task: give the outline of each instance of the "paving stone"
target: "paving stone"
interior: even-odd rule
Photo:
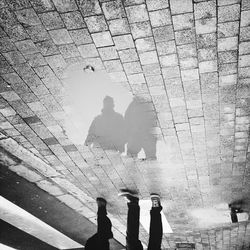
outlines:
[[[199,92],[201,92],[199,80],[195,80],[191,81],[184,81],[183,84],[186,100],[196,100],[201,98],[201,93]]]
[[[217,52],[216,47],[212,48],[200,49],[198,51],[198,57],[199,61],[207,61],[217,59]]]
[[[166,67],[177,66],[178,64],[178,59],[176,54],[169,54],[171,55],[166,55],[159,57],[160,63],[162,67]]]
[[[16,42],[15,44],[19,51],[24,55],[33,54],[38,52],[38,50],[36,46],[35,45],[32,40],[28,39],[27,40],[21,41]]]
[[[81,211],[83,207],[83,205],[79,200],[68,194],[66,194],[64,195],[58,196],[57,198],[71,208],[72,208],[77,211]]]
[[[40,13],[43,12],[55,10],[55,7],[52,1],[50,0],[42,0],[44,1],[36,0],[32,0],[31,3],[33,7],[36,11]]]
[[[85,23],[84,22],[80,12],[78,11],[72,11],[74,12],[70,12],[62,14],[61,13],[61,17],[65,25],[68,30],[73,29],[77,29],[86,27]]]
[[[247,27],[242,27],[240,30],[240,41],[246,41],[250,39],[250,27],[249,26]]]
[[[150,19],[149,18],[148,13],[146,9],[146,5],[144,4],[140,4],[142,5],[138,5],[126,7],[126,11],[129,22],[129,23],[133,23],[146,21]]]
[[[71,43],[73,42],[70,36],[68,31],[66,30],[68,29],[59,29],[57,30],[53,30],[49,31],[49,33],[53,41],[56,45],[67,44]]]
[[[176,31],[175,34],[176,44],[179,45],[191,43],[195,42],[195,34],[193,30],[183,30],[181,31]]]
[[[189,57],[191,58],[183,58],[178,61],[180,61],[180,65],[181,69],[197,68],[198,67],[198,63],[197,58],[193,57]]]
[[[171,18],[169,9],[160,9],[162,10],[158,10],[150,12],[149,13],[150,19],[152,27],[157,27],[166,25],[170,25],[171,23]]]
[[[204,61],[199,63],[199,67],[200,73],[204,73],[217,71],[217,60],[212,60],[214,61]]]
[[[75,30],[69,31],[69,33],[72,39],[75,43],[77,45],[92,43],[92,39],[87,29],[77,29],[79,30]]]
[[[239,68],[239,78],[245,78],[250,77],[250,72],[249,74],[250,67],[245,67],[247,68]]]
[[[158,85],[163,86],[164,84],[163,78],[162,75],[150,75],[152,76],[148,76],[146,77],[146,81],[148,85],[149,86],[154,86]]]
[[[226,64],[220,64],[218,68],[220,75],[225,75],[236,74],[237,72],[237,64],[235,63],[228,63]]]
[[[14,25],[5,30],[8,35],[12,40],[12,41],[16,42],[14,41],[24,40],[29,38],[29,36],[25,30],[22,26],[23,25],[16,24],[18,25]]]
[[[30,66],[35,67],[40,66],[48,64],[47,63],[44,58],[42,54],[40,53],[34,53],[36,54],[26,55],[25,54],[25,58],[30,65]]]
[[[178,66],[174,66],[176,67],[172,67],[162,68],[162,72],[164,80],[169,79],[176,78],[180,78],[180,70]]]
[[[174,41],[169,41],[167,42],[162,42],[156,43],[157,50],[159,55],[171,54],[176,53],[176,46]]]
[[[4,74],[13,72],[13,70],[10,64],[5,60],[1,60],[0,63],[0,74]]]
[[[220,23],[230,21],[239,20],[240,16],[240,6],[239,4],[235,4],[235,5],[224,6],[218,7],[218,22]]]
[[[54,54],[58,54],[59,52],[58,48],[56,46],[52,40],[46,40],[44,41],[43,41],[36,43],[36,45],[39,50],[43,56],[53,55]]]
[[[125,0],[124,2],[124,6],[129,6],[134,5],[141,4],[145,2],[145,0]]]
[[[193,56],[195,57],[197,54],[196,49],[196,45],[194,44],[185,44],[187,45],[183,45],[177,46],[177,48],[178,54],[180,58],[192,57]]]
[[[176,15],[172,17],[173,21],[174,30],[181,30],[191,28],[194,26],[194,22],[193,15],[192,13],[188,13],[186,14]]]
[[[137,84],[141,84],[145,83],[145,79],[143,74],[141,73],[136,73],[138,74],[133,74],[128,76],[129,83],[132,85]]]
[[[108,47],[100,48],[98,49],[100,56],[102,59],[103,60],[107,60],[116,59],[118,58],[118,54],[114,46],[110,46],[112,47]]]
[[[10,73],[2,75],[2,78],[8,83],[12,85],[17,85],[15,84],[19,85],[20,84],[21,86],[22,80],[16,72],[12,72],[14,73]],[[1,83],[2,85],[2,82]]]
[[[30,116],[32,117],[27,117],[23,118],[24,121],[29,124],[38,123],[42,122],[41,121],[37,116]]]
[[[118,1],[112,1],[103,3],[102,6],[103,11],[105,16],[107,20],[113,19],[117,19],[120,18],[125,17],[125,11],[123,7],[122,1],[120,0],[116,0]]]
[[[76,1],[77,5],[78,5],[80,10],[82,13],[84,17],[89,16],[98,15],[102,13],[102,11],[99,3],[98,0],[85,1],[77,0]]]
[[[237,79],[237,75],[235,74],[232,75],[222,76],[219,77],[219,85],[221,86],[225,86],[236,85]]]
[[[11,40],[8,38],[1,38],[0,41],[0,46],[1,52],[5,52],[10,51],[15,49],[15,47]]]
[[[228,5],[235,4],[241,2],[238,0],[219,0],[218,2],[218,6]]]
[[[104,63],[105,69],[106,67],[107,72],[111,72],[122,71],[123,69],[122,65],[120,61],[121,60],[112,60],[108,61],[105,61]]]
[[[57,186],[52,184],[52,182],[45,180],[40,181],[36,182],[37,186],[50,194],[56,196],[65,194],[64,193],[64,191],[60,188]]]
[[[46,60],[55,73],[58,77],[62,75],[64,70],[66,66],[66,63],[63,58],[61,54],[59,55],[53,55],[45,57]]]
[[[139,22],[131,24],[130,23],[131,32],[134,38],[135,39],[143,37],[151,36],[152,34],[152,32],[150,24],[148,21],[144,21],[146,22]]]
[[[207,19],[202,19],[196,20],[195,24],[196,26],[196,33],[199,34],[211,33],[216,32],[217,27],[216,26],[216,18],[211,18]]]
[[[47,30],[58,29],[63,28],[64,26],[64,24],[58,12],[54,11],[52,12],[48,12],[40,14],[39,13],[39,18],[40,18],[43,24]]]
[[[228,63],[238,62],[237,61],[237,51],[227,51],[223,52],[219,52],[218,54],[219,64]]]
[[[192,12],[193,10],[193,5],[191,0],[183,0],[185,1],[177,0],[170,0],[170,6],[172,14],[179,14],[188,12]]]
[[[121,19],[117,19],[108,21],[109,28],[112,35],[118,35],[125,34],[130,32],[130,28],[128,22],[129,21],[125,18],[119,18]]]
[[[94,44],[85,44],[87,45],[82,45],[78,46],[79,51],[82,57],[84,58],[95,57],[99,55],[97,50]]]
[[[202,34],[197,36],[197,40],[198,46],[199,49],[203,48],[214,47],[217,45],[216,37],[216,33],[211,33],[209,34]]]
[[[182,69],[181,74],[183,81],[189,81],[199,79],[199,76],[198,69],[190,69],[188,70],[183,70]]]
[[[168,84],[167,86],[167,90],[168,98],[172,99],[173,100],[175,98],[179,98],[183,99],[184,98],[184,94],[182,85],[180,84]],[[172,107],[171,100],[170,102],[170,103]]]
[[[95,44],[97,47],[108,46],[113,45],[113,41],[112,39],[109,31],[105,31],[105,32],[94,33],[91,35]]]
[[[3,55],[6,59],[11,65],[24,63],[26,61],[25,59],[20,52],[16,51],[12,51],[4,53],[3,54]]]
[[[17,24],[18,22],[17,18],[11,10],[10,8],[5,8],[7,7],[7,3],[6,6],[0,9],[0,21],[3,27],[8,28],[12,26]],[[1,4],[3,2],[2,0]]]
[[[107,24],[103,15],[98,15],[100,16],[95,16],[87,17],[84,19],[87,25],[89,30],[92,34],[92,32],[97,32],[106,31],[108,28]]]
[[[15,10],[27,8],[31,7],[29,1],[25,0],[17,2],[13,1],[9,1],[9,7],[13,10]],[[3,4],[4,6],[4,3]]]
[[[250,42],[241,42],[239,45],[239,54],[242,55],[246,54],[250,54]]]
[[[74,11],[78,9],[78,8],[75,1],[73,0],[66,0],[62,1],[58,0],[52,0],[56,8],[59,12],[63,12]]]
[[[66,45],[61,45],[57,48],[59,48],[59,50],[64,58],[68,58],[80,56],[80,54],[75,44],[64,44]]]
[[[202,2],[194,4],[194,9],[195,19],[204,19],[214,17],[216,16],[216,1],[213,0],[211,1]]]
[[[240,25],[241,27],[248,26],[250,25],[250,16],[249,18],[250,14],[250,11],[249,10],[247,11],[242,11],[241,14],[241,20]]]
[[[168,8],[169,6],[168,1],[166,0],[146,0],[147,7],[149,11],[157,10],[165,8]]]
[[[38,99],[35,100],[34,98],[33,101],[28,103],[27,104],[33,112],[41,111],[43,111],[41,110],[46,111],[46,108],[43,106],[41,102],[37,101]],[[43,137],[42,139],[44,139]]]
[[[231,37],[227,38],[224,38],[218,39],[218,51],[219,51],[236,50],[238,47],[238,37]]]
[[[250,8],[250,4],[248,0],[242,0],[242,10],[249,10]]]
[[[13,101],[20,100],[20,97],[13,91],[8,91],[6,92],[2,92],[1,95],[4,99],[10,102]]]
[[[63,148],[65,151],[66,152],[73,152],[77,151],[77,149],[75,145],[71,144],[72,145],[67,145],[63,146]]]
[[[65,58],[65,62],[69,65],[72,65],[78,63],[84,63],[82,62],[87,61],[85,60],[80,56],[77,57],[75,57]],[[87,66],[87,63],[86,64]]]
[[[144,83],[140,84],[136,84],[132,85],[131,89],[134,96],[135,95],[139,95],[148,94],[148,89],[146,84]]]
[[[118,53],[122,62],[125,63],[123,62],[127,62],[138,61],[139,60],[138,55],[135,49],[126,49],[124,50],[118,51]]]
[[[157,75],[161,74],[161,69],[159,64],[157,63],[153,64],[150,64],[141,66],[143,67],[143,71],[146,77],[147,76],[153,75]]]
[[[250,55],[242,55],[240,56],[239,57],[239,67],[245,67],[250,66],[250,62],[249,58],[250,60]]]
[[[142,66],[143,65],[155,63],[159,62],[158,61],[158,59],[156,51],[150,51],[148,52],[144,52],[140,54],[139,55]]]
[[[221,38],[235,36],[239,34],[239,21],[235,21],[233,22],[219,23],[218,26],[218,37]]]
[[[156,43],[157,42],[167,41],[175,39],[174,38],[174,34],[173,29],[171,25],[167,26],[159,27],[153,29],[153,32]]]
[[[139,61],[135,61],[137,62],[133,62],[125,63],[123,65],[124,69],[127,75],[138,73],[141,73],[142,71],[142,69]]]
[[[151,37],[147,37],[149,38],[145,38],[137,39],[135,42],[136,47],[139,53],[145,51],[155,50],[155,46],[154,39]]]
[[[31,8],[27,9],[21,10],[19,10],[15,12],[16,16],[20,23],[21,23],[28,26],[39,25],[41,24],[41,22],[35,11]]]
[[[26,30],[29,35],[34,42],[42,41],[46,40],[50,38],[48,33],[43,26],[44,25],[38,25],[34,26],[30,26],[26,28]]]
[[[131,35],[129,34],[130,35],[125,35],[117,36],[113,37],[116,48],[116,49],[120,50],[129,48],[133,48],[135,46]]]

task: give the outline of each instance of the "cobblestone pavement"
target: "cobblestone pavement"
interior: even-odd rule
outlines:
[[[109,210],[114,221],[116,238],[124,242],[126,214],[125,205],[116,197],[119,189],[125,187],[137,189],[142,199],[149,199],[150,192],[157,192],[161,194],[164,207],[164,212],[175,234],[164,235],[163,247],[173,250],[175,242],[195,242],[197,249],[248,249],[250,238],[250,226],[246,221],[235,225],[213,225],[208,228],[199,228],[188,212],[198,208],[206,208],[238,199],[249,197],[250,185],[250,153],[249,140],[250,104],[250,0],[244,0],[121,0],[112,1],[106,0],[1,0],[0,7],[0,122],[1,135],[0,146],[22,160],[21,164],[7,161],[10,169],[25,177],[84,215],[94,222],[95,212],[94,199],[102,194],[110,203]],[[155,117],[154,134],[159,142],[166,146],[166,155],[164,160],[141,160],[122,155],[117,152],[100,148],[92,148],[72,141],[65,132],[66,125],[70,124],[77,134],[77,127],[67,114],[71,104],[64,103],[66,94],[63,80],[65,69],[75,63],[82,66],[91,65],[98,71],[106,71],[114,83],[134,95],[142,98],[150,107],[148,111]],[[141,237],[146,244],[148,235],[142,228]]]

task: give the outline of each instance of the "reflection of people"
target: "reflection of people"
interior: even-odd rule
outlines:
[[[156,139],[152,132],[154,125],[155,120],[151,111],[148,103],[141,103],[138,98],[134,98],[128,107],[125,113],[125,118],[124,116],[125,121],[127,141],[128,142],[127,147],[127,153],[129,156],[136,157],[142,148],[144,151],[147,159],[156,159]]]
[[[101,198],[96,199],[98,207],[97,218],[97,233],[87,240],[85,247],[85,250],[109,250],[109,239],[113,238],[113,234],[111,230],[112,225],[110,220],[107,216],[106,205],[107,203],[105,199]]]
[[[136,194],[129,190],[122,190],[119,196],[122,196],[126,198],[128,207],[127,225],[126,250],[142,250],[143,247],[139,238],[139,220],[140,214],[139,199]],[[162,237],[163,231],[162,226],[161,213],[162,207],[160,203],[160,199],[159,195],[155,194],[151,194],[152,208],[150,212],[150,235],[149,239],[148,250],[160,250],[161,248]]]
[[[113,98],[109,96],[106,96],[103,101],[103,105],[102,114],[97,116],[93,121],[89,129],[88,135],[85,141],[85,145],[90,145],[93,143],[94,146],[99,146],[106,150],[110,149],[119,151],[124,153],[125,140],[125,136],[124,119],[122,115],[114,111],[114,105]]]

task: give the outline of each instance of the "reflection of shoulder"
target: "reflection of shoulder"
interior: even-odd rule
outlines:
[[[99,115],[95,117],[94,116],[93,123],[96,122],[98,122],[101,118],[102,120],[102,115]]]
[[[123,115],[119,114],[121,113],[115,112],[114,111],[115,116],[120,119],[123,119]]]

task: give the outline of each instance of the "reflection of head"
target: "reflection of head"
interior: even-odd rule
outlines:
[[[113,109],[114,107],[114,102],[112,97],[108,96],[106,96],[103,101],[103,108],[106,109]]]

